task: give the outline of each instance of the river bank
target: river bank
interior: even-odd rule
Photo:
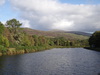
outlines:
[[[19,54],[30,53],[44,50],[52,48],[53,47],[46,47],[42,46],[44,47],[40,46],[39,47],[37,46],[35,47],[29,47],[23,48],[25,47],[21,48],[23,47],[19,48],[6,48],[8,49],[4,52],[0,52],[0,56],[7,55],[15,55]]]
[[[7,48],[7,50],[3,52],[0,52],[0,56],[7,55],[15,55],[20,54],[31,53],[35,52],[42,51],[54,48],[81,48],[81,47],[67,46],[35,46],[31,47],[25,47],[11,48]]]

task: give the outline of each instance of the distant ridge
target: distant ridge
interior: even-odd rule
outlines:
[[[78,31],[67,31],[67,33],[71,33],[79,35],[89,36],[93,35],[92,34],[84,32]]]
[[[70,31],[58,30],[51,30],[55,32],[60,32],[71,33],[79,35],[87,36],[91,36],[92,34],[86,32],[78,31]]]
[[[79,39],[81,40],[88,39],[91,34],[83,32],[73,31],[64,31],[60,30],[59,32],[59,30],[45,31],[38,30],[27,28],[23,28],[23,29],[27,34],[32,35],[46,36],[49,37],[64,37],[70,40]]]

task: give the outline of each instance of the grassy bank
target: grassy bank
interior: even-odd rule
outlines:
[[[49,49],[56,48],[76,48],[73,46],[31,46],[33,47],[25,46],[16,46],[18,47],[10,48],[6,48],[6,50],[4,51],[0,51],[0,56],[5,55],[14,55],[27,53],[31,53],[35,52],[42,51]]]
[[[31,53],[45,50],[50,49],[55,47],[53,46],[35,46],[31,47],[25,46],[27,47],[21,46],[19,46],[15,48],[8,48],[4,51],[0,51],[0,56],[5,55],[14,55],[18,54]]]

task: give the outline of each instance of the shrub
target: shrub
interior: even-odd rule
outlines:
[[[0,52],[4,53],[5,52],[8,50],[4,47],[5,46],[0,45]]]

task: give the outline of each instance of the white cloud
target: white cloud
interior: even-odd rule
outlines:
[[[0,0],[0,5],[3,5],[5,2],[5,0]]]
[[[30,25],[28,20],[22,20],[24,19],[20,20],[20,23],[22,23],[22,27],[29,28],[30,28]]]
[[[69,31],[74,24],[73,21],[61,20],[56,22],[52,25],[52,29],[53,29],[66,30],[66,27]]]
[[[20,17],[27,22],[27,26],[25,25],[26,27],[30,27],[32,28],[44,30],[45,28],[45,30],[52,29],[69,30],[86,31],[91,31],[100,30],[100,20],[99,22],[100,18],[99,16],[100,14],[100,5],[83,5],[85,4],[76,5],[64,3],[64,4],[59,2],[58,0],[19,0],[21,1],[17,0],[10,0],[14,9],[17,9],[17,11],[20,11]]]

